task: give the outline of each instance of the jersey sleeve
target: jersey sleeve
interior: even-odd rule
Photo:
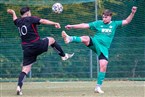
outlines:
[[[122,26],[122,20],[118,21],[115,21],[115,22],[117,26],[118,28],[118,26]]]
[[[40,22],[40,20],[41,19],[35,16],[32,16],[31,19],[31,23],[36,24],[40,24],[39,20]]]
[[[95,22],[90,22],[89,24],[89,28],[93,30],[95,30],[98,23],[98,21],[93,21]]]
[[[16,19],[15,21],[14,19],[14,23],[17,27],[18,21],[18,19]]]

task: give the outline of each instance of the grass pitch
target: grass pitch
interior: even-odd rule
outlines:
[[[20,97],[145,97],[145,83],[142,81],[104,81],[104,83],[102,89],[106,93],[102,94],[94,93],[95,81],[70,81],[68,82],[25,82],[23,88],[23,95]],[[16,94],[16,82],[0,82],[1,86],[0,97],[18,97]]]

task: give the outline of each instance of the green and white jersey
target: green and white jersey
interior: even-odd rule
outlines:
[[[115,33],[117,27],[122,25],[122,21],[112,21],[108,24],[103,24],[105,23],[101,20],[100,20],[93,22],[89,23],[90,29],[95,30],[96,30],[96,34],[92,37],[91,36],[93,43],[94,47],[95,45],[94,49],[96,50],[93,50],[99,54],[102,52],[106,57],[107,59],[108,57],[108,48],[110,48],[111,43],[114,37]]]

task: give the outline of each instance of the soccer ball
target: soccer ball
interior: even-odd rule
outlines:
[[[62,12],[63,11],[63,7],[61,3],[57,3],[53,4],[52,8],[53,12],[58,13],[58,14]]]

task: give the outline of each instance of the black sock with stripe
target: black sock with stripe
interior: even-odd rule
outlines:
[[[19,85],[21,89],[23,84],[23,83],[26,76],[26,73],[25,72],[21,72],[18,79],[18,87]]]
[[[65,54],[62,49],[60,45],[55,41],[51,46],[60,56],[64,57],[65,55]]]

